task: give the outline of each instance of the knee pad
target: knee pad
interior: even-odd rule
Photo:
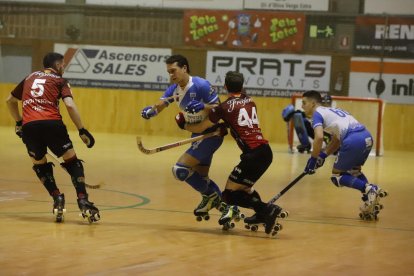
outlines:
[[[43,184],[47,178],[53,178],[53,168],[54,164],[51,162],[50,162],[43,164],[39,164],[33,165],[33,169],[38,177],[41,181]]]
[[[332,174],[331,179],[332,183],[336,186],[338,187],[342,187],[341,183],[340,185],[340,180],[342,176],[342,174]]]
[[[81,183],[85,183],[84,168],[82,162],[82,160],[75,158],[75,159],[68,161],[70,162],[65,162],[61,163],[61,166],[70,174],[72,181],[75,186]]]
[[[173,166],[172,171],[174,176],[177,180],[184,181],[186,180],[193,175],[194,171],[190,168],[184,166],[180,164],[177,164]]]

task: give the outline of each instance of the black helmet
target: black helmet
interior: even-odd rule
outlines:
[[[328,94],[326,94],[326,95],[322,97],[322,104],[328,106],[332,105],[332,97]]]

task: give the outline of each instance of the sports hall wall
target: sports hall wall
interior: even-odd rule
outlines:
[[[205,77],[207,48],[186,45],[183,40],[183,11],[175,9],[171,10],[161,10],[140,8],[86,7],[82,5],[53,5],[4,2],[0,4],[0,18],[3,26],[0,30],[0,45],[3,49],[13,49],[14,55],[29,55],[32,60],[31,70],[40,69],[43,55],[47,52],[53,51],[55,43],[123,46],[140,47],[171,48],[173,53],[179,53],[188,57],[193,75]],[[157,91],[72,87],[75,100],[81,113],[85,126],[92,131],[98,132],[183,136],[187,134],[175,126],[174,117],[178,110],[175,106],[165,110],[162,115],[147,121],[140,118],[140,110],[145,106],[155,103],[163,92]],[[338,45],[338,38],[322,39],[310,39],[306,36],[302,54],[321,55],[329,54],[332,58],[330,81],[330,93],[334,95],[347,96],[350,90],[349,83],[352,52],[352,47],[341,49]],[[394,103],[387,102],[383,118],[384,150],[414,150],[414,104]],[[286,127],[281,117],[282,109],[291,102],[289,97],[258,97],[254,98],[258,106],[261,127],[269,140],[276,143],[286,143]],[[307,24],[323,25],[336,21],[336,32],[343,32],[352,41],[355,16],[360,12],[361,4],[351,5],[346,1],[330,1],[331,14],[325,15],[318,13],[307,13]],[[0,109],[0,125],[13,127],[14,123],[4,103]],[[0,85],[0,98],[5,99],[16,84],[4,80]],[[63,106],[62,111],[69,129],[74,129]],[[342,79],[342,85],[340,91],[334,88],[340,74]],[[343,12],[339,16],[334,12]]]

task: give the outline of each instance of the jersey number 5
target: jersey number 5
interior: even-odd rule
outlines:
[[[34,97],[39,97],[43,95],[44,93],[44,85],[46,81],[46,79],[35,79],[31,87],[31,95]]]
[[[249,128],[253,128],[253,124],[254,124],[258,125],[259,123],[255,107],[252,107],[251,112],[252,112],[251,116],[249,116],[248,111],[244,108],[242,108],[239,110],[238,121],[239,126],[248,126]]]

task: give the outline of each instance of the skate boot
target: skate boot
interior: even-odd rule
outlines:
[[[360,208],[360,212],[361,211],[359,215],[361,219],[366,220],[376,220],[378,219],[378,215],[381,209],[383,209],[383,205],[379,203],[380,198],[385,197],[389,194],[388,193],[374,184],[368,184],[365,189],[365,193],[363,194],[362,199],[364,202]]]
[[[66,213],[65,204],[65,199],[64,194],[58,194],[60,195],[53,196],[54,203],[53,206],[53,211],[52,211],[56,218],[56,222],[58,222],[59,223],[64,221],[64,213]]]
[[[79,208],[81,212],[81,215],[82,217],[87,219],[89,223],[96,222],[100,220],[100,216],[98,208],[94,206],[94,203],[89,201],[87,195],[86,197],[78,198],[77,200]]]
[[[220,218],[218,222],[219,222],[220,225],[223,225],[223,230],[228,230],[234,228],[235,224],[231,221],[233,220],[237,222],[244,218],[244,214],[242,214],[237,206],[233,205],[229,205],[223,202],[219,205],[225,205],[224,209]],[[218,210],[223,209],[222,207]]]
[[[201,202],[194,211],[194,215],[196,216],[196,220],[198,221],[202,221],[203,219],[207,221],[210,217],[208,211],[214,208],[218,208],[220,205],[221,199],[219,195],[215,192],[210,195],[208,195],[202,194],[202,200]]]
[[[275,205],[270,205],[265,212],[261,213],[256,213],[252,216],[244,219],[245,227],[247,229],[249,229],[254,232],[258,230],[260,225],[264,226],[266,234],[272,234],[272,236],[276,235],[279,231],[283,229],[282,225],[277,222],[277,218],[284,218],[288,217],[288,212],[282,210],[279,206]]]
[[[312,152],[311,151],[311,144],[303,145],[301,144],[297,146],[297,149],[299,153],[304,153],[306,151],[308,153]]]

